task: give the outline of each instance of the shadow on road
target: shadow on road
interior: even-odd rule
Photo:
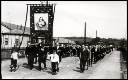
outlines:
[[[27,63],[23,63],[23,66],[22,67],[29,69],[30,69],[30,68]]]
[[[81,73],[81,72],[82,71],[78,70],[73,69],[73,71],[75,71]]]
[[[77,67],[75,68],[79,69],[81,68]]]
[[[26,65],[26,66],[23,65],[22,67],[29,69],[30,69],[30,67]]]
[[[31,68],[29,67],[31,66],[27,65],[27,63],[23,63],[23,66],[22,67],[29,69]],[[39,68],[39,66],[34,66],[33,69],[35,68],[36,70],[40,71]],[[41,70],[45,70],[45,69],[41,67]]]
[[[37,70],[39,70],[39,66],[35,66],[33,67]],[[41,71],[43,69],[41,66]]]
[[[27,65],[27,63],[23,63],[23,65]]]
[[[53,74],[52,71],[44,71],[50,74]]]

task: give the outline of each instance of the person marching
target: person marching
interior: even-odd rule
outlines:
[[[56,53],[56,50],[53,49],[53,54],[51,54],[49,55],[51,62],[52,66],[51,64],[52,70],[53,75],[57,74],[57,72],[59,69],[58,64],[59,66],[59,57]]]
[[[94,64],[96,64],[97,60],[97,44],[95,47],[94,58]]]
[[[34,51],[33,49],[34,53],[34,64],[38,63],[37,62],[37,46],[35,44],[33,47]]]
[[[89,55],[89,53],[87,49],[83,44],[82,46],[82,50],[80,56],[80,69],[82,74],[85,70],[85,66],[87,62]]]
[[[28,56],[28,55],[30,51],[30,44],[29,41],[25,50],[25,54],[28,62],[27,63],[27,67],[29,65]]]
[[[47,56],[47,52],[45,51],[45,47],[43,47],[41,48],[42,52],[42,61],[44,65],[44,69],[46,69],[46,64]]]
[[[72,50],[74,58],[76,55],[76,48],[77,47],[73,46],[73,50]]]
[[[38,44],[38,55],[37,53],[38,58],[39,70],[40,72],[41,70],[41,65],[43,53],[43,48],[41,51],[42,45],[40,44]]]
[[[33,64],[34,62],[34,47],[35,46],[31,45],[30,46],[28,57],[28,63],[30,67],[30,70],[32,70],[34,66]]]
[[[57,53],[59,56],[59,62],[61,62],[62,57],[61,48],[58,43],[57,46]]]
[[[16,67],[18,67],[17,64],[18,56],[21,55],[18,51],[19,51],[18,48],[18,46],[17,48],[15,43],[14,46],[12,49],[11,54],[12,52],[11,57],[11,66],[10,64],[11,72],[13,67],[14,67],[14,73],[16,71]]]
[[[77,51],[77,57],[80,57],[80,46],[78,44],[76,49]]]
[[[93,47],[91,49],[91,60],[92,58],[91,63],[94,62],[95,56],[94,57],[95,53],[95,46],[93,44]]]
[[[59,55],[59,62],[62,62],[62,59],[64,51],[63,45],[60,45],[58,49]]]
[[[92,66],[92,54],[91,50],[92,46],[88,46],[89,58],[89,66],[93,67]]]

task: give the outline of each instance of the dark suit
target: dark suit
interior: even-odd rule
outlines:
[[[77,51],[77,57],[80,57],[80,48],[77,47],[76,49]]]
[[[94,46],[91,50],[91,64],[94,60],[95,56],[94,57],[95,52],[95,48]]]
[[[39,46],[38,47],[38,60],[39,66],[39,70],[41,70],[41,62],[43,62],[44,66],[44,68],[46,68],[46,64],[47,54],[45,50],[44,48],[43,47]],[[41,50],[41,49],[42,48],[44,49],[44,51]]]
[[[37,55],[38,51],[36,46],[33,47],[34,51],[33,49],[34,53],[34,59],[35,61],[34,62],[36,65],[37,61]]]
[[[89,53],[87,49],[83,50],[85,51],[82,50],[80,56],[81,56],[80,59],[80,69],[82,72],[85,71],[85,66],[87,62],[89,55]]]
[[[73,55],[74,57],[76,54],[76,48],[74,48],[72,49]]]
[[[30,49],[28,56],[28,63],[30,67],[31,71],[33,69],[34,65],[33,66],[34,60],[34,47],[32,46],[30,46],[30,47],[29,51]]]
[[[28,61],[28,56],[26,55],[28,55],[30,51],[30,47],[28,45],[25,50],[25,54]],[[29,60],[27,64],[29,65]]]
[[[65,48],[66,52],[66,57],[70,56],[69,55],[69,51],[70,51],[69,47],[67,47]]]
[[[63,51],[63,47],[59,47],[58,50],[61,50],[57,53],[59,56],[59,62],[63,61],[60,59],[62,59]]]

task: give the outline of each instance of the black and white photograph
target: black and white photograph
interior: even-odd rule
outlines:
[[[1,79],[127,79],[127,1],[1,1]]]
[[[34,14],[34,18],[35,26],[35,30],[48,30],[48,14],[46,13],[42,14],[44,13],[40,14],[36,13],[38,14]]]

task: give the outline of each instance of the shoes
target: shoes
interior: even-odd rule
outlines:
[[[47,70],[47,68],[44,68],[44,70]]]
[[[32,70],[32,68],[29,69]]]
[[[59,68],[58,67],[57,72],[59,72]]]
[[[84,73],[84,71],[79,72],[82,73]]]
[[[13,65],[9,65],[11,69],[12,67],[13,69]]]
[[[16,69],[16,67],[14,70],[15,73]]]
[[[52,75],[56,75],[58,73],[54,72],[53,71]]]

